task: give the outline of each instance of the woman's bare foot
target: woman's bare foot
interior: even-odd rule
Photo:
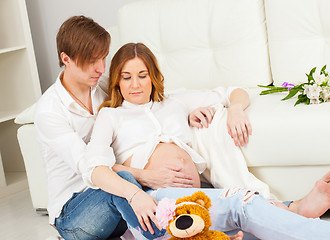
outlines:
[[[287,205],[286,205],[282,202],[275,200],[269,200],[270,203],[275,206],[281,208],[285,210],[287,210],[291,211]]]
[[[237,234],[229,237],[230,239],[231,240],[243,240],[243,232],[241,231],[240,230]]]
[[[291,211],[295,212],[300,215],[310,218],[317,218],[324,214],[330,207],[330,170],[327,174],[317,181],[313,189],[307,196],[300,200],[292,203],[289,208]]]

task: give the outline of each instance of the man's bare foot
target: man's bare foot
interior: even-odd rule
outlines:
[[[290,210],[308,218],[317,218],[324,214],[330,207],[330,170],[327,174],[317,181],[314,187],[310,193],[302,199],[298,201],[292,203],[289,207]]]
[[[237,234],[229,237],[230,239],[231,240],[243,240],[243,232],[241,231],[240,230]]]

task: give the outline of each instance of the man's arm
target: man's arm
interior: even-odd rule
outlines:
[[[115,172],[122,171],[127,171],[134,175],[137,180],[142,186],[146,186],[152,189],[164,188],[169,187],[181,187],[188,188],[193,186],[193,182],[191,177],[181,172],[181,168],[176,166],[169,166],[164,163],[164,167],[157,169],[138,169],[129,167],[119,164],[115,164],[112,168]]]
[[[157,220],[154,213],[156,210],[157,205],[157,201],[151,196],[140,189],[135,185],[125,180],[118,175],[107,166],[97,166],[92,170],[91,180],[94,185],[98,187],[104,191],[127,199],[133,210],[134,211],[139,222],[144,231],[149,230],[153,235],[154,231],[152,227],[150,220],[154,222],[159,229],[161,229],[158,224]]]
[[[79,173],[79,164],[82,160],[86,150],[86,145],[78,133],[73,130],[69,123],[67,119],[61,115],[53,112],[43,112],[36,114],[35,120],[35,126],[39,140],[46,143],[51,149],[54,155],[55,154],[73,169],[77,173]]]

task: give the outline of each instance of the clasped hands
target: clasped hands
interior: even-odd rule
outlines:
[[[165,163],[164,167],[157,169],[143,169],[143,176],[140,183],[145,186],[154,189],[169,187],[192,187],[193,183],[192,177],[182,172],[182,166],[174,164],[170,165]],[[155,217],[155,213],[157,205],[157,201],[152,197],[143,191],[137,191],[132,193],[132,197],[128,200],[133,209],[143,230],[145,231],[149,230],[151,234],[154,234],[154,229],[152,228],[151,221],[155,223],[156,227],[161,230]]]
[[[174,165],[175,164],[170,165],[166,163],[164,166],[156,169],[145,169],[144,171],[144,175],[143,179],[144,181],[143,185],[147,186],[152,189],[164,188],[169,187],[176,187],[189,188],[193,186],[193,181],[192,177],[188,174],[184,173],[180,170],[182,170],[183,166],[178,165],[180,164]]]
[[[247,116],[240,104],[234,104],[229,107],[228,108],[227,125],[228,133],[233,140],[236,146],[243,146],[248,143],[248,139],[252,132],[252,128]],[[189,116],[189,123],[191,127],[195,127],[200,128],[204,127],[208,128],[212,121],[215,113],[216,112],[215,108],[211,107],[200,107],[191,112]]]

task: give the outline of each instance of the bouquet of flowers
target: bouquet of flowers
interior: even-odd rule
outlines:
[[[325,102],[330,102],[330,89],[329,74],[326,70],[326,65],[324,65],[319,73],[316,72],[316,66],[311,70],[309,74],[306,74],[308,82],[303,83],[295,86],[295,85],[285,82],[283,83],[281,87],[270,86],[266,86],[258,85],[260,87],[269,88],[261,92],[260,95],[264,95],[272,93],[289,91],[287,96],[280,100],[286,100],[291,98],[299,92],[298,99],[293,106],[301,103],[310,104],[317,104]]]

